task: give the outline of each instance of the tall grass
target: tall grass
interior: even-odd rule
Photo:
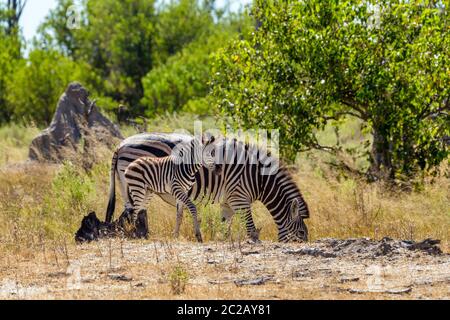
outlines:
[[[294,176],[310,207],[311,217],[307,222],[312,240],[327,237],[371,237],[376,238],[389,237],[407,239],[440,238],[448,246],[450,238],[450,180],[444,176],[425,182],[421,191],[397,192],[387,189],[381,184],[369,184],[364,181],[340,175],[328,167],[321,153],[299,157]],[[106,156],[88,172],[68,162],[58,166],[29,164],[20,166],[9,166],[26,159],[28,144],[38,131],[35,127],[22,127],[11,125],[0,129],[1,148],[8,148],[8,159],[2,151],[0,168],[0,240],[6,243],[36,239],[66,239],[71,242],[82,217],[90,211],[96,211],[99,217],[103,219],[107,204],[110,156]],[[221,222],[220,207],[215,204],[199,208],[203,236],[206,241],[241,241],[245,235],[244,224],[239,216],[234,218],[230,235],[227,224]],[[149,205],[149,222],[151,237],[171,239],[175,224],[175,208],[156,198]],[[257,203],[254,207],[254,219],[257,226],[262,228],[261,239],[277,241],[277,229],[271,216],[263,206]],[[177,120],[181,126],[192,126],[192,116],[175,119],[168,117],[151,127],[150,131],[169,131]],[[187,211],[181,230],[181,238],[195,241],[191,219]],[[118,190],[118,199],[116,218],[122,206]],[[125,134],[133,134],[135,129],[127,129]],[[351,143],[363,136],[357,133]],[[211,126],[215,120],[209,119]]]
[[[11,124],[0,127],[0,166],[16,163],[22,161],[27,158],[28,152],[28,148],[33,138],[37,136],[40,130],[32,124],[28,125]]]

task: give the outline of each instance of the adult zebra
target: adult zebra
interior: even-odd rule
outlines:
[[[309,210],[297,186],[288,172],[282,167],[275,167],[273,174],[266,174],[262,171],[269,168],[274,163],[273,158],[260,149],[233,139],[224,139],[215,155],[221,154],[223,159],[222,172],[218,175],[204,167],[199,170],[195,177],[195,183],[189,192],[190,199],[198,203],[220,203],[223,217],[230,218],[234,213],[239,212],[245,216],[247,234],[252,240],[258,240],[258,232],[253,221],[251,210],[251,204],[256,201],[262,202],[269,211],[273,217],[278,229],[278,240],[282,242],[293,241],[306,241],[308,236],[307,228],[303,220],[309,217]],[[122,196],[128,208],[124,172],[129,164],[139,157],[146,156],[164,157],[170,154],[172,150],[178,143],[190,141],[194,137],[182,134],[144,133],[127,138],[119,146],[113,156],[111,170],[110,194],[106,218],[106,222],[111,222],[115,206],[115,176],[118,174]],[[158,194],[162,199],[170,204],[175,205],[175,199],[168,194]]]

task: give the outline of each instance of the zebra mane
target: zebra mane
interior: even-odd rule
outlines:
[[[280,178],[284,179],[284,181],[291,182],[295,185],[300,195],[300,191],[288,167],[281,159],[276,157],[271,154],[271,152],[261,147],[256,144],[243,141],[234,138],[232,139],[228,139],[232,142],[243,147],[247,154],[245,155],[249,156],[249,150],[256,149],[259,153],[268,156],[264,159],[258,158],[258,164],[263,167],[267,165],[262,161],[266,159],[270,158],[278,164],[278,169],[275,174]],[[224,138],[225,142],[227,139]]]

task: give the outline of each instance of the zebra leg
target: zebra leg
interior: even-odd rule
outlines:
[[[196,206],[188,199],[187,200],[185,204],[186,206],[189,210],[193,218],[194,230],[195,235],[198,242],[203,242],[201,233],[200,229],[200,225],[198,221],[197,210]]]
[[[140,234],[146,233],[145,234],[147,238],[148,232],[148,223],[146,206],[153,194],[144,188],[140,188],[132,186],[128,188],[129,199],[132,205],[133,209],[131,215],[131,223],[137,231],[138,227],[138,222],[142,224],[145,231],[138,232]]]
[[[197,211],[196,207],[188,197],[186,194],[179,194],[174,196],[177,198],[177,203],[180,202],[184,204],[187,207],[191,214],[193,219],[194,228],[194,232],[198,242],[203,242],[197,215]]]
[[[141,209],[138,214],[137,217],[137,221],[135,225],[135,234],[136,238],[143,238],[148,239],[149,230],[148,229],[148,223],[147,210],[145,209]]]
[[[172,185],[172,189],[171,192],[172,196],[176,199],[178,205],[179,201],[180,202],[186,206],[190,212],[192,216],[193,220],[194,228],[195,235],[198,241],[199,242],[203,242],[200,230],[200,226],[198,220],[197,213],[197,209],[196,207],[190,199],[187,193],[186,192],[180,185],[176,180]]]
[[[147,205],[149,202],[153,194],[148,190],[147,189],[144,200],[143,205],[146,209],[141,209],[138,213],[138,220],[136,224],[136,229],[137,235],[139,238],[143,238],[148,239],[149,233],[148,217],[147,212]]]
[[[177,200],[176,207],[177,212],[176,215],[176,222],[174,234],[174,237],[177,238],[179,237],[179,232],[183,217],[183,203],[178,201]]]
[[[226,222],[228,223],[228,227],[225,236],[227,238],[229,238],[231,235],[232,217],[233,219],[234,212],[230,207],[228,204],[221,204],[221,208],[222,222]]]
[[[251,207],[251,202],[244,198],[240,197],[234,197],[229,199],[228,203],[231,208],[235,213],[238,212],[243,214],[246,224],[247,236],[254,242],[260,242],[259,237],[259,230],[256,229],[252,216]]]

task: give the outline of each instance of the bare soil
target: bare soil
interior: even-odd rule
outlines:
[[[0,265],[0,298],[5,299],[450,299],[450,254],[441,252],[434,242],[413,243],[388,239],[377,241],[366,239],[324,239],[304,244],[284,244],[269,242],[254,244],[243,242],[212,242],[201,244],[184,241],[162,240],[133,241],[118,239],[106,239],[82,245],[69,245],[43,244],[29,250],[28,256],[22,248],[19,255],[4,256]],[[174,294],[176,285],[183,293]]]

